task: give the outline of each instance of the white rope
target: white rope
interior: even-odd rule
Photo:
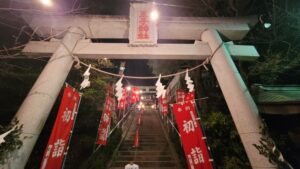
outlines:
[[[207,57],[202,63],[187,70],[183,70],[176,73],[166,75],[162,75],[161,78],[166,78],[173,77],[177,75],[185,74],[186,72],[190,72],[199,68],[203,66],[207,71],[208,69],[206,66],[206,64],[208,64],[218,50],[223,46],[224,42],[221,42],[218,47],[215,49],[211,55],[212,56]],[[93,67],[91,67],[91,69],[97,72],[112,76],[116,77],[120,77],[123,76],[123,78],[128,79],[141,79],[146,80],[153,79],[157,79],[160,77],[158,76],[134,76],[122,75],[109,72]],[[77,62],[87,67],[90,65],[79,60],[77,56],[72,55],[72,53],[69,53],[75,58],[76,62]]]
[[[123,77],[127,79],[140,79],[147,80],[152,79],[156,79],[160,76],[132,76],[124,75]],[[117,74],[109,72],[96,68],[92,66],[91,69],[97,72],[112,76],[117,77],[121,77],[122,75]],[[173,77],[177,75],[185,74],[186,72],[186,70],[181,71],[176,73],[166,75],[162,75],[161,78],[166,78]],[[207,61],[203,61],[202,63],[192,68],[188,69],[189,72],[201,67],[205,65],[206,63],[207,65]],[[88,67],[88,64],[84,63],[85,62],[80,61],[80,65],[81,64],[87,67]]]

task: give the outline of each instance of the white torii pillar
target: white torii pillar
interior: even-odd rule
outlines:
[[[260,130],[261,132],[260,125],[262,124],[257,107],[251,96],[234,63],[230,55],[225,47],[221,38],[216,30],[207,30],[202,33],[201,39],[209,44],[210,47],[213,52],[216,52],[211,59],[211,64],[215,74],[220,86],[225,99],[229,108],[230,112],[244,147],[249,160],[253,169],[258,169],[277,168],[269,162],[267,157],[260,155],[258,150],[252,144],[258,144],[261,137]]]
[[[43,127],[53,106],[58,95],[73,64],[73,58],[71,54],[77,43],[79,41],[84,38],[84,32],[80,28],[76,27],[71,27],[66,33],[59,46],[48,62],[20,107],[18,111],[15,116],[16,119],[19,120],[19,124],[23,124],[23,128],[22,132],[20,136],[23,142],[23,144],[21,148],[12,153],[12,156],[4,166],[0,167],[2,169],[20,169],[24,168],[31,153]],[[25,136],[29,137],[25,139],[22,138]]]

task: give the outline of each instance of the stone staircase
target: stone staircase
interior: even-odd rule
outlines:
[[[111,162],[109,169],[124,169],[124,166],[131,161],[134,161],[135,164],[138,164],[140,169],[181,169],[177,155],[174,150],[168,139],[167,139],[157,112],[153,111],[144,111],[142,121],[139,132],[139,148],[132,148],[134,141],[137,125],[136,125],[138,114],[136,112],[135,118],[133,122],[129,128],[128,132]]]

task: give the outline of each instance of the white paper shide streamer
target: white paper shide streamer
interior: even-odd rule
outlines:
[[[83,75],[84,79],[81,84],[80,87],[81,85],[80,90],[90,86],[89,75],[90,77],[90,72],[89,72],[91,68],[91,64],[89,64],[89,66]]]
[[[186,79],[187,88],[189,89],[189,93],[190,92],[194,91],[194,87],[193,82],[189,76],[188,71],[189,70],[186,70],[185,81]]]
[[[116,92],[115,96],[116,96],[118,101],[120,101],[122,97],[123,92],[121,91],[123,90],[122,86],[124,85],[122,83],[123,75],[118,81],[116,84],[115,90],[116,88]]]
[[[160,82],[161,78],[161,74],[160,74],[158,79],[155,85],[156,87],[156,96],[157,94],[156,98],[159,98],[161,95],[164,99],[166,92],[165,88],[164,90],[165,85],[162,85],[161,80]]]
[[[272,147],[272,151],[274,154],[276,150],[279,152],[278,160],[282,162],[284,162],[285,161],[282,154],[279,150],[276,149],[278,148],[274,145],[273,149]]]
[[[276,154],[279,153],[278,160],[285,163],[289,168],[290,169],[294,169],[290,164],[289,162],[285,160],[281,152],[280,153],[280,149],[279,151],[276,146],[275,147],[275,143],[272,149],[272,153],[275,153],[273,154],[277,153]]]
[[[5,142],[4,138],[13,131],[13,127],[12,129],[0,135],[0,145]]]

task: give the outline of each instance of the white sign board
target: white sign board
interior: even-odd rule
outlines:
[[[130,45],[145,46],[155,46],[157,43],[157,21],[153,20],[151,20],[150,15],[151,12],[154,8],[153,3],[131,3],[130,6],[130,20],[129,37],[129,41]]]

